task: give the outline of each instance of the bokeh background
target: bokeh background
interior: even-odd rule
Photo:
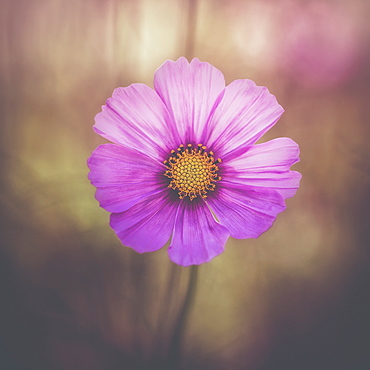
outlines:
[[[0,370],[26,369],[69,370],[164,369],[178,316],[183,306],[189,277],[189,269],[174,265],[168,260],[166,248],[151,254],[140,255],[121,245],[108,225],[108,215],[94,199],[94,189],[88,182],[86,160],[93,149],[105,141],[92,131],[94,117],[116,87],[141,82],[152,86],[153,72],[167,59],[176,59],[182,55],[208,61],[223,72],[228,83],[237,78],[249,78],[269,88],[286,110],[281,120],[263,139],[289,136],[301,145],[301,162],[293,167],[303,174],[301,188],[271,229],[257,240],[229,240],[225,253],[200,268],[193,302],[188,310],[179,363],[183,369],[252,369],[257,370],[370,369],[370,300],[369,199],[370,35],[368,0],[233,0],[0,0],[0,7],[0,169],[0,300]]]

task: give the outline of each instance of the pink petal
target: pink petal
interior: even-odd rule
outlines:
[[[187,201],[185,198],[180,205],[177,216],[172,241],[168,251],[171,260],[176,263],[183,266],[198,265],[209,261],[216,256],[223,252],[225,244],[229,235],[228,230],[217,222],[212,215],[205,202],[201,201]]]
[[[91,182],[97,189],[95,197],[100,202],[100,206],[110,212],[120,212],[124,211],[132,206],[142,199],[152,194],[160,192],[166,186],[165,181],[161,176],[165,169],[164,165],[141,153],[127,148],[112,144],[105,144],[99,146],[92,154],[88,161],[88,166],[91,171],[88,176]]]
[[[225,155],[233,150],[243,147],[247,147],[253,144],[267,131],[275,124],[282,114],[284,110],[277,102],[275,97],[270,93],[266,87],[262,87],[256,86],[254,82],[250,80],[235,80],[225,88],[224,96],[214,112],[207,127],[210,133],[210,137],[205,143],[224,160]]]
[[[219,187],[214,197],[210,197],[207,202],[218,219],[229,231],[231,236],[239,239],[250,238],[256,238],[271,227],[278,213],[282,212],[285,208],[284,200],[280,194],[272,189],[241,186],[234,184],[227,184],[227,187]]]
[[[96,115],[95,120],[94,130],[103,137],[115,143],[120,144],[126,147],[136,149],[162,161],[168,154],[173,147],[179,140],[176,136],[177,132],[174,128],[169,113],[161,100],[154,90],[143,84],[133,84],[127,87],[115,89],[112,97],[108,99],[106,105],[102,107],[102,112]]]
[[[220,94],[223,90],[225,86],[224,78],[222,73],[210,64],[202,62],[195,58],[189,63],[183,56],[176,61],[167,61],[156,71],[154,79],[154,87],[171,113],[176,124],[180,137],[184,140],[180,143],[185,144],[191,142],[200,143],[206,122],[214,106],[218,104]]]
[[[179,205],[179,201],[173,201],[173,194],[166,189],[160,193],[151,196],[143,200],[124,212],[111,214],[110,225],[115,231],[118,237],[124,245],[129,247],[140,253],[155,251],[161,248],[169,239],[173,230],[173,226],[175,221],[176,212]]]
[[[299,186],[301,174],[295,171],[290,171],[290,167],[295,163],[299,161],[299,146],[292,140],[288,138],[279,138],[260,144],[254,145],[242,154],[229,159],[225,165],[225,173],[224,180],[227,181],[253,186],[273,188],[281,194],[284,199],[292,197],[296,192]]]

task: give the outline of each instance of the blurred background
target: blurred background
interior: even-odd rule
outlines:
[[[304,175],[300,189],[271,229],[257,240],[228,240],[225,253],[200,267],[195,296],[189,309],[178,363],[182,369],[252,369],[257,370],[370,369],[370,307],[369,192],[370,42],[370,3],[366,0],[233,0],[0,0],[0,163],[0,370],[39,369],[73,370],[164,369],[179,313],[184,304],[190,269],[174,265],[168,260],[166,248],[154,253],[140,255],[121,245],[108,224],[109,215],[94,200],[94,189],[87,180],[86,160],[97,145],[105,141],[92,131],[95,116],[116,87],[138,82],[152,85],[154,71],[167,59],[176,59],[182,55],[211,63],[223,72],[227,83],[240,78],[251,78],[259,85],[267,86],[285,109],[284,115],[262,141],[282,136],[292,137],[301,147],[301,162],[293,167]]]

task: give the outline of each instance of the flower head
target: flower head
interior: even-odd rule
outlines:
[[[289,138],[280,138],[261,144],[255,144],[258,139],[277,122],[284,110],[265,87],[258,87],[250,80],[236,80],[226,87],[222,73],[209,64],[193,59],[190,63],[183,57],[175,61],[166,61],[154,74],[154,90],[143,84],[133,84],[124,88],[117,88],[95,119],[94,131],[115,144],[101,144],[92,154],[88,161],[90,182],[97,188],[96,198],[104,209],[111,213],[110,224],[123,244],[141,253],[158,250],[171,238],[168,252],[171,260],[178,264],[185,266],[207,262],[222,252],[229,236],[236,238],[256,238],[269,229],[279,213],[285,209],[285,199],[293,196],[298,188],[301,174],[290,170],[290,166],[299,161],[299,146]]]

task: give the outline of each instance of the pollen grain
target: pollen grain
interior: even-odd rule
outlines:
[[[207,148],[200,143],[194,148],[191,143],[186,146],[180,145],[175,152],[173,149],[169,158],[164,163],[167,169],[163,174],[171,180],[169,186],[171,188],[178,191],[179,198],[182,199],[187,196],[192,200],[199,196],[205,200],[209,191],[213,191],[216,187],[215,182],[220,181],[221,177],[217,173],[219,170],[218,164],[221,163],[221,159],[214,159],[213,152],[207,152]]]

